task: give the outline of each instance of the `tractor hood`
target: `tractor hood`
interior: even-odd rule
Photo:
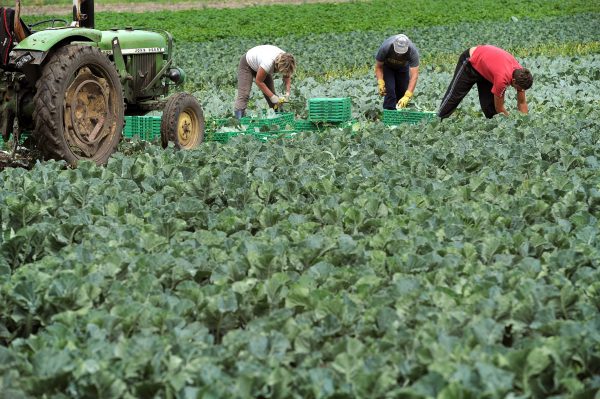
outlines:
[[[162,53],[167,52],[167,38],[162,34],[154,31],[127,29],[117,29],[102,31],[95,29],[70,27],[72,28],[56,28],[46,29],[35,33],[29,36],[17,44],[13,50],[23,50],[45,52],[49,51],[57,44],[61,42],[91,42],[98,46],[103,52],[112,53],[112,38],[118,37],[121,49],[123,54]]]
[[[112,54],[112,42],[114,38],[118,38],[122,55],[143,54],[166,54],[166,58],[170,59],[172,36],[166,32],[162,33],[144,30],[136,30],[129,28],[103,31],[87,28],[69,27],[67,28],[50,28],[35,33],[27,37],[16,45],[10,53],[10,63],[18,68],[28,64],[41,65],[48,54],[54,47],[72,43],[88,43],[93,46],[99,47],[101,51],[107,54]]]
[[[113,29],[115,30],[102,31],[102,38],[99,47],[105,53],[112,53],[112,40],[116,37],[118,38],[121,50],[123,55],[151,53],[165,53],[167,50],[167,38],[160,33],[152,31],[128,29]]]

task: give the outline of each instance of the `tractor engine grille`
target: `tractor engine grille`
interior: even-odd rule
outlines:
[[[141,91],[155,76],[157,72],[156,64],[157,54],[139,54],[131,56],[129,70],[133,78],[133,85],[134,95],[138,97]]]

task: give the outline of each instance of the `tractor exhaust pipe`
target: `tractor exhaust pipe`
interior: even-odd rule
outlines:
[[[73,0],[73,24],[78,27],[93,28],[95,27],[94,14],[94,0]]]

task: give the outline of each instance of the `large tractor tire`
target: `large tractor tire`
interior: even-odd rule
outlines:
[[[174,143],[175,148],[180,149],[193,149],[198,147],[204,140],[205,123],[202,107],[195,97],[186,93],[176,93],[168,99],[164,108],[161,124],[161,139],[162,145],[165,149],[170,141]]]
[[[82,45],[68,45],[56,51],[42,69],[42,74],[36,84],[36,93],[34,99],[34,133],[40,150],[45,157],[51,159],[63,159],[72,165],[83,159],[92,160],[99,164],[105,164],[109,157],[117,148],[122,134],[124,117],[124,104],[122,86],[115,68],[106,55],[94,47]]]

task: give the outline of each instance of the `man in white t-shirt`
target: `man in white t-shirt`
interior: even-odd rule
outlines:
[[[296,66],[294,56],[275,46],[269,45],[260,45],[251,49],[241,58],[238,69],[238,91],[235,103],[235,115],[238,119],[245,115],[253,80],[255,81],[268,103],[270,108],[274,108],[286,101],[290,94],[291,84],[291,77],[295,71]],[[284,98],[279,96],[275,93],[273,77],[273,73],[282,73],[286,91]]]

